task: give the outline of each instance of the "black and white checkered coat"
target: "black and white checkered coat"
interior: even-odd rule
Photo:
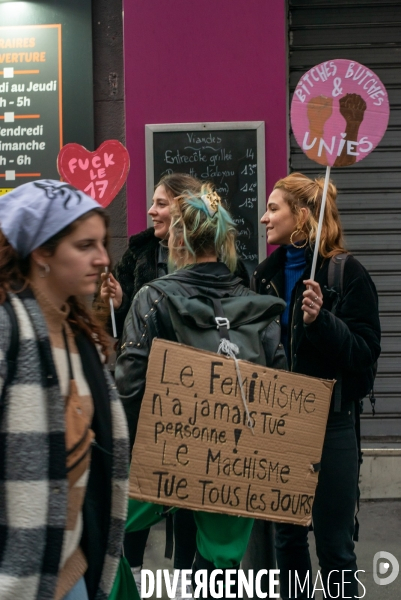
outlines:
[[[66,474],[64,403],[59,387],[44,318],[31,292],[27,290],[18,296],[10,295],[19,326],[19,351],[15,377],[7,392],[0,427],[0,600],[53,600],[58,572],[66,523],[68,486]],[[125,416],[108,373],[102,366],[95,346],[86,338],[77,336],[77,346],[80,353],[84,372],[94,400],[94,417],[92,425],[97,443],[92,450],[91,469],[83,510],[84,528],[81,544],[88,561],[88,570],[85,576],[90,600],[106,600],[111,590],[118,563],[123,536],[127,504],[128,442]],[[11,325],[4,307],[0,305],[0,394],[7,371],[6,355],[10,340]]]

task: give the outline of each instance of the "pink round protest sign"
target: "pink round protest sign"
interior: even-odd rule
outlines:
[[[372,70],[354,61],[343,59],[337,59],[322,63],[314,67],[302,76],[295,90],[291,107],[291,124],[297,142],[308,157],[322,165],[338,167],[349,166],[365,158],[379,143],[387,128],[389,116],[389,105],[387,92],[383,84]]]

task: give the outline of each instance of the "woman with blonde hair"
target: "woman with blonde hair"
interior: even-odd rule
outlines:
[[[107,251],[107,217],[99,204],[84,193],[61,181],[39,180],[22,185],[0,198],[0,480],[1,490],[0,513],[0,596],[2,600],[21,598],[36,600],[92,600],[109,596],[116,573],[123,539],[127,501],[128,441],[125,415],[104,362],[108,338],[85,305],[84,297],[95,294],[101,273],[109,263]]]
[[[322,198],[324,179],[312,180],[301,173],[293,173],[277,182],[268,200],[266,212],[260,221],[266,226],[268,243],[281,246],[256,268],[251,283],[252,289],[264,295],[282,298],[288,303],[281,318],[282,338],[291,371],[321,378],[337,380],[333,394],[325,437],[318,483],[313,508],[313,526],[323,583],[328,597],[338,597],[338,589],[343,590],[343,597],[358,597],[357,563],[354,550],[355,516],[358,492],[358,448],[356,430],[359,420],[359,402],[373,387],[373,367],[380,353],[380,327],[376,289],[367,271],[352,255],[346,253],[336,201],[337,191],[333,183],[329,184],[315,279],[309,278]],[[312,597],[313,584],[308,546],[308,528],[296,525],[276,524],[276,551],[281,580],[281,595],[283,599]],[[334,257],[343,262],[342,293],[329,284],[329,269],[333,267]],[[295,573],[302,585],[309,578],[303,590],[296,584]]]
[[[148,358],[152,342],[155,337],[189,344],[207,350],[217,352],[223,328],[219,330],[215,320],[216,312],[229,303],[231,314],[251,322],[250,332],[239,357],[276,368],[285,368],[286,364],[280,340],[280,328],[275,317],[283,310],[284,302],[273,298],[267,304],[242,284],[240,279],[232,274],[235,270],[237,260],[235,248],[236,232],[234,224],[211,185],[204,185],[198,194],[187,193],[176,198],[172,206],[168,243],[170,267],[177,270],[143,287],[134,299],[124,327],[122,349],[116,365],[116,383],[128,417],[131,442],[134,446],[138,419],[145,387]],[[195,511],[194,515],[198,530],[195,569],[237,568],[245,551],[252,524],[252,519]],[[173,300],[175,309],[170,311]]]

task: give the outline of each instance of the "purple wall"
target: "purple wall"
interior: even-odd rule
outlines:
[[[266,142],[266,172],[267,194],[277,179],[287,175],[286,127],[286,87],[285,4],[284,0],[181,0],[125,0],[124,5],[126,123],[126,142],[131,161],[127,192],[128,214],[128,233],[133,234],[146,228],[145,124],[189,122],[243,121],[265,120]]]

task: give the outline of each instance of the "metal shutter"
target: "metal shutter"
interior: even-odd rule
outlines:
[[[382,352],[375,386],[377,415],[372,419],[369,403],[366,399],[362,423],[362,433],[366,441],[396,441],[401,438],[401,131],[401,3],[397,0],[380,2],[376,0],[288,0],[288,34],[290,103],[295,88],[302,74],[317,64],[330,59],[343,58],[354,60],[373,69],[385,85],[389,95],[390,105],[390,118],[388,130],[380,144],[367,158],[352,167],[332,169],[331,175],[339,190],[338,203],[345,231],[347,247],[369,271],[378,289],[382,330]],[[324,169],[305,156],[291,134],[290,141],[290,171],[300,171],[311,176],[324,175]]]

